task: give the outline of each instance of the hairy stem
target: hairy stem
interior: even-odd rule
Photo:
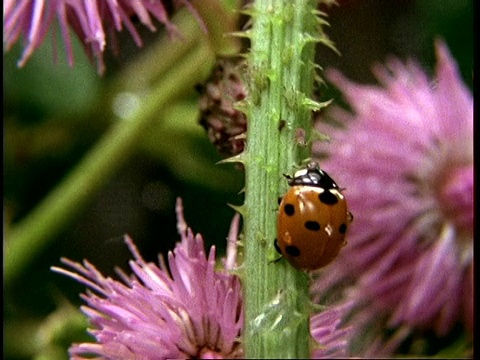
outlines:
[[[277,257],[273,244],[276,237],[276,220],[279,197],[285,193],[287,186],[283,174],[290,173],[303,160],[309,157],[310,149],[309,142],[311,130],[311,110],[320,107],[310,98],[314,76],[314,43],[323,40],[318,32],[320,23],[315,11],[317,1],[260,0],[255,2],[249,12],[253,21],[253,28],[247,33],[251,41],[251,51],[248,56],[250,76],[249,98],[245,108],[249,120],[246,151],[243,157],[246,169],[246,178],[244,214],[245,220],[245,304],[246,310],[245,327],[246,358],[309,358],[309,319],[308,276],[292,267],[284,261],[272,262]]]

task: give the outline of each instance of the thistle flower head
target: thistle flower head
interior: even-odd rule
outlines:
[[[219,58],[217,61],[210,77],[205,84],[199,87],[200,96],[199,101],[199,105],[201,113],[200,123],[207,132],[209,139],[215,146],[220,154],[224,157],[236,156],[244,150],[246,129],[247,125],[246,117],[244,113],[235,108],[235,103],[244,99],[247,95],[247,91],[240,74],[238,67],[240,61],[229,58]]]
[[[368,303],[373,311],[363,313],[366,322],[376,320],[382,312],[388,319],[388,326],[434,330],[440,336],[447,334],[457,323],[463,321],[467,328],[472,328],[473,246],[473,96],[462,82],[455,63],[444,43],[439,40],[436,44],[437,59],[436,80],[433,84],[416,63],[411,61],[404,64],[396,59],[391,59],[386,66],[375,66],[374,72],[382,86],[362,85],[351,82],[337,71],[328,71],[327,76],[344,94],[351,111],[334,106],[325,116],[341,123],[344,128],[318,122],[318,128],[332,137],[332,143],[317,143],[313,149],[317,156],[328,156],[321,164],[325,170],[335,175],[345,188],[344,192],[355,218],[348,236],[348,243],[335,263],[328,268],[316,285],[316,291],[323,295],[338,284],[356,283],[349,295],[359,301]]]
[[[86,285],[90,290],[81,296],[87,305],[82,307],[82,311],[87,315],[93,327],[89,332],[96,338],[96,343],[87,343],[75,344],[70,348],[70,355],[74,358],[82,359],[94,355],[110,359],[155,359],[178,358],[226,358],[241,357],[243,352],[239,339],[243,323],[243,305],[239,278],[228,271],[235,265],[235,253],[227,253],[227,259],[221,269],[216,269],[214,246],[206,256],[202,237],[198,235],[194,236],[184,221],[181,201],[177,200],[178,229],[182,238],[173,251],[168,254],[168,268],[161,257],[158,264],[148,263],[141,257],[132,240],[127,236],[125,240],[134,258],[129,264],[133,273],[129,275],[119,270],[121,281],[103,276],[88,260],[80,264],[62,258],[63,263],[73,269],[69,271],[55,266],[54,271],[65,274]],[[237,215],[232,223],[229,242],[235,243],[239,225],[239,219]],[[228,252],[235,252],[235,246],[228,246]]]
[[[74,344],[68,349],[72,359],[87,359],[93,356],[110,359],[225,358],[242,358],[244,351],[241,340],[244,312],[240,278],[231,272],[237,269],[236,253],[240,219],[238,213],[233,219],[228,237],[227,253],[220,266],[216,265],[214,246],[206,256],[202,236],[194,236],[184,220],[181,199],[177,203],[177,227],[182,239],[168,255],[168,268],[161,255],[157,264],[145,262],[131,239],[126,236],[125,241],[135,259],[128,262],[133,273],[129,275],[116,268],[120,281],[103,276],[92,264],[85,260],[80,264],[64,258],[62,263],[72,270],[52,266],[54,271],[68,276],[86,285],[88,289],[81,297],[87,304],[80,308],[89,319],[92,327],[89,331],[97,342]],[[345,354],[348,329],[340,326],[340,319],[348,307],[333,307],[313,316],[311,320],[311,332],[318,345],[312,353],[314,357],[323,358]]]
[[[37,48],[41,46],[56,17],[66,49],[69,66],[73,66],[74,61],[72,45],[69,28],[73,29],[83,44],[86,52],[90,59],[97,58],[98,72],[103,73],[105,69],[103,58],[103,53],[107,44],[107,40],[115,45],[115,31],[121,31],[125,26],[132,36],[137,46],[142,46],[142,40],[131,19],[134,14],[146,27],[153,31],[157,30],[152,19],[155,18],[171,32],[175,30],[174,26],[170,23],[166,9],[161,1],[142,0],[138,1],[118,0],[26,0],[5,0],[4,5],[4,42],[8,51],[21,36],[24,36],[25,48],[18,64],[22,68]]]
[[[312,338],[319,344],[312,350],[312,358],[319,359],[323,359],[344,358],[348,356],[348,338],[350,337],[351,327],[342,326],[342,320],[351,309],[351,303],[346,303],[341,306],[332,307],[320,313],[313,315],[310,320],[310,329]]]

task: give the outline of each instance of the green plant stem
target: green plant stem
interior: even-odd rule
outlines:
[[[117,76],[113,83],[112,90],[121,89],[125,91],[143,91],[151,87],[173,66],[196,44],[200,41],[206,41],[214,53],[224,55],[237,53],[241,47],[239,39],[225,34],[233,32],[237,29],[238,14],[225,8],[224,4],[217,0],[209,1],[195,1],[191,3],[201,18],[197,19],[187,9],[181,9],[177,12],[172,20],[179,32],[176,41],[172,41],[171,37],[165,36],[161,40],[153,44],[136,60]],[[220,17],[222,21],[218,21]]]
[[[284,261],[272,262],[276,257],[273,244],[276,237],[276,220],[279,198],[288,188],[283,174],[292,172],[295,166],[309,156],[308,141],[312,125],[310,116],[313,102],[309,100],[313,85],[314,42],[318,40],[317,35],[318,20],[314,12],[316,1],[261,0],[255,2],[250,12],[254,27],[247,33],[251,40],[251,51],[248,58],[250,73],[249,98],[246,105],[246,112],[249,119],[246,151],[243,158],[246,169],[246,177],[244,215],[245,247],[245,275],[244,279],[245,297],[245,349],[247,358],[309,358],[309,320],[308,275],[295,269]]]
[[[7,234],[4,263],[4,278],[6,287],[17,277],[30,261],[34,258],[53,240],[60,234],[77,215],[92,199],[101,187],[105,185],[134,151],[136,147],[151,124],[158,119],[155,115],[165,106],[190,89],[207,75],[198,69],[206,69],[205,63],[213,63],[213,55],[208,47],[204,42],[200,42],[190,49],[187,55],[183,55],[181,60],[177,59],[176,65],[169,70],[151,93],[146,97],[142,103],[129,119],[116,122],[111,128],[70,174],[24,219],[19,223]]]
[[[205,42],[207,34],[202,31],[198,22],[188,10],[184,9],[180,9],[175,15],[172,21],[178,29],[179,35],[174,37],[165,35],[158,41],[154,43],[148,48],[126,68],[118,74],[112,82],[111,87],[111,92],[122,91],[145,91],[156,86],[157,81],[162,81],[162,77],[184,57],[188,55],[192,48],[201,41]]]

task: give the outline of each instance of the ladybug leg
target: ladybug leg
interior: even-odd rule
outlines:
[[[269,263],[276,263],[282,259],[281,250],[279,246],[278,247],[277,239],[274,240],[274,244],[275,250],[281,255],[278,258],[273,260],[269,261]]]
[[[347,211],[347,220],[349,224],[353,222],[354,218],[353,214],[351,212]]]
[[[283,199],[283,197],[278,197],[278,205],[280,205]]]
[[[281,255],[282,253],[280,247],[278,246],[278,242],[276,238],[274,241],[274,246],[276,251]]]

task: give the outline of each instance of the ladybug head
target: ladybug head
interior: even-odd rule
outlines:
[[[338,188],[338,186],[334,180],[324,171],[320,169],[318,163],[311,161],[313,162],[308,163],[307,167],[295,173],[294,178],[286,175],[287,181],[290,186],[309,186],[320,187],[325,189],[329,189]]]

